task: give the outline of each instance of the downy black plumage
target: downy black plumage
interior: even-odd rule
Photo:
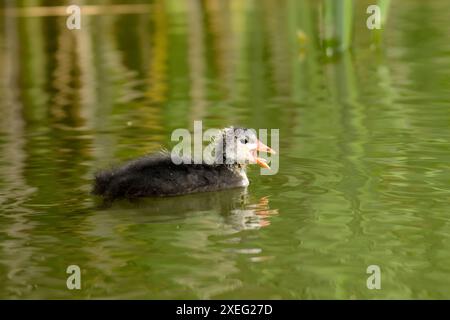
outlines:
[[[240,187],[246,187],[249,183],[246,173],[246,164],[255,162],[264,167],[268,167],[264,160],[256,156],[256,151],[275,152],[259,141],[253,131],[243,128],[227,128],[222,130],[221,138],[216,141],[221,147],[217,153],[215,159],[211,164],[205,163],[198,164],[188,163],[175,164],[168,152],[142,157],[111,169],[101,171],[96,174],[92,193],[108,199],[130,198],[161,196],[172,196],[200,192],[212,191]]]

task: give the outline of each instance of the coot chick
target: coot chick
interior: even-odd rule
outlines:
[[[198,164],[192,163],[179,163],[181,158],[176,159],[167,152],[142,157],[115,168],[98,172],[95,177],[94,186],[92,193],[111,200],[122,198],[127,198],[173,196],[199,192],[214,191],[239,187],[246,187],[249,183],[246,173],[246,167],[248,163],[256,163],[262,167],[269,168],[265,160],[257,157],[257,151],[273,153],[275,151],[258,140],[254,131],[244,128],[231,128],[222,129],[219,137],[215,142],[215,157],[210,161],[204,161]]]

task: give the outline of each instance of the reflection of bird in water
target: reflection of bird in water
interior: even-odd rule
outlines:
[[[263,197],[256,202],[252,202],[246,188],[241,188],[237,189],[231,189],[218,192],[202,193],[186,195],[178,197],[175,202],[173,198],[149,198],[131,202],[123,201],[115,203],[106,203],[114,209],[133,209],[134,216],[138,215],[149,222],[157,222],[190,217],[193,213],[206,212],[216,212],[222,216],[225,224],[230,226],[237,231],[251,229],[256,229],[270,225],[269,219],[271,215],[278,214],[278,209],[270,209],[268,197]]]
[[[127,163],[120,167],[98,173],[95,178],[93,193],[109,199],[166,196],[170,196],[242,187],[246,187],[249,183],[246,173],[246,163],[256,163],[265,168],[270,168],[264,159],[257,157],[257,151],[274,153],[272,149],[260,142],[252,130],[232,127],[223,129],[220,136],[216,142],[216,152],[214,161],[210,164],[204,162],[200,164],[187,163],[175,164],[169,153],[144,157]]]
[[[255,229],[268,226],[270,225],[269,217],[278,213],[278,209],[270,209],[268,197],[263,197],[256,203],[245,205],[244,208],[236,209],[231,210],[229,216],[226,217],[228,223],[238,230]]]

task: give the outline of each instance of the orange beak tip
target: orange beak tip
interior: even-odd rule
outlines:
[[[256,158],[256,161],[259,166],[263,168],[270,169],[270,167],[267,163],[265,159],[261,158]]]
[[[275,150],[274,150],[266,145],[259,141],[258,142],[256,150],[258,151],[265,152],[269,153],[276,154]]]

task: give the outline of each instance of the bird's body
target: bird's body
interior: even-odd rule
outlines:
[[[261,167],[269,168],[265,160],[256,156],[256,151],[274,152],[271,148],[267,147],[256,138],[256,134],[251,130],[243,128],[226,128],[221,131],[221,136],[215,141],[217,148],[214,161],[196,164],[191,161],[177,161],[182,158],[176,158],[167,152],[143,157],[129,162],[121,166],[107,170],[101,171],[96,174],[94,183],[93,194],[99,195],[112,200],[122,198],[127,198],[173,196],[201,192],[214,191],[248,186],[249,182],[246,173],[246,167],[248,163],[258,163]]]
[[[129,162],[119,167],[102,171],[96,174],[93,193],[110,199],[146,197],[157,196],[172,196],[200,192],[214,191],[225,189],[240,187],[247,187],[248,181],[244,168],[239,166],[234,166],[223,164],[174,164],[169,154],[157,154],[140,158]]]

